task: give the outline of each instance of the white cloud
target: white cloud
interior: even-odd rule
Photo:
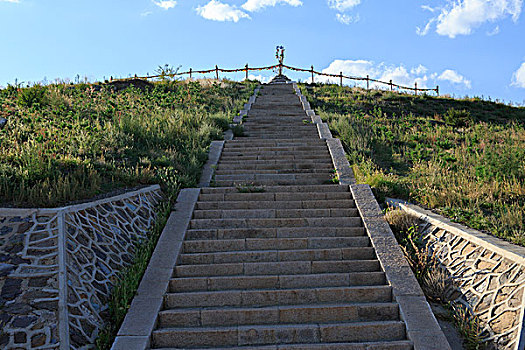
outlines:
[[[251,80],[256,80],[264,84],[269,82],[272,78],[272,77],[263,76],[261,75],[257,75],[249,74],[248,78]]]
[[[366,78],[367,74],[372,79],[383,81],[388,83],[391,79],[394,84],[410,87],[414,87],[414,83],[418,83],[418,88],[432,88],[436,85],[438,80],[445,80],[457,84],[461,84],[468,88],[471,88],[471,82],[456,72],[451,70],[446,70],[440,75],[434,72],[429,73],[428,68],[420,64],[416,67],[408,68],[403,65],[388,65],[384,63],[377,64],[371,61],[365,60],[334,60],[327,68],[322,70],[323,73],[327,73],[339,75],[341,71],[346,76]],[[335,81],[336,78],[331,78],[319,76],[315,80],[323,82]],[[371,83],[369,87],[387,89],[388,85]],[[525,86],[525,64],[524,62],[523,74],[524,88]]]
[[[414,74],[410,73],[405,67],[401,65],[401,66],[384,67],[384,70],[382,74],[379,78],[380,81],[389,82],[391,79],[394,84],[411,87],[417,82],[419,88],[426,88],[426,83],[428,80],[428,76],[421,76]]]
[[[448,0],[448,5],[444,8],[442,8],[440,14],[429,21],[424,29],[435,21],[436,23],[436,33],[443,36],[454,38],[458,35],[469,35],[478,27],[487,22],[496,22],[510,16],[515,23],[520,16],[523,4],[523,0]],[[418,28],[418,34],[423,35],[429,31],[422,30]]]
[[[360,4],[362,0],[328,0],[328,6],[332,9],[336,10],[340,12],[344,12]]]
[[[146,11],[140,14],[142,17],[146,17],[154,13],[151,11]]]
[[[416,31],[417,35],[423,36],[427,35],[430,30],[432,25],[436,20],[436,18],[433,18],[427,23],[423,29],[419,28],[421,27],[416,27]]]
[[[420,64],[418,67],[414,68],[413,67],[410,71],[411,74],[422,75],[420,74],[424,74],[429,70],[426,67]]]
[[[434,12],[438,9],[434,8],[433,8],[428,5],[423,5],[420,7],[424,10],[426,10],[433,13]]]
[[[214,0],[210,0],[208,4],[196,8],[197,13],[202,17],[209,20],[220,21],[230,21],[237,22],[241,19],[245,18],[250,19],[249,15],[236,7],[226,4],[224,4],[219,1]]]
[[[0,0],[0,2],[5,2],[16,3],[20,3],[20,0]]]
[[[334,60],[327,68],[322,71],[323,73],[338,74],[341,72],[345,75],[349,76],[364,77],[368,74],[372,77],[377,76],[380,72],[374,66],[373,62],[364,60]]]
[[[453,70],[448,69],[444,71],[443,70],[442,74],[437,77],[438,80],[444,81],[448,81],[455,84],[461,84],[465,86],[466,88],[470,89],[471,87],[471,81],[466,79],[465,77]]]
[[[349,24],[358,22],[360,19],[360,15],[352,16],[345,14],[337,13],[336,16],[337,21],[338,21],[343,24],[349,25]]]
[[[515,86],[522,88],[525,88],[525,61],[520,67],[513,75],[512,81],[512,85]]]
[[[162,0],[158,1],[152,0],[154,4],[166,10],[176,7],[177,1],[173,0]]]
[[[499,34],[500,30],[500,28],[501,27],[497,26],[491,31],[487,32],[488,37],[489,36],[493,36]]]
[[[247,0],[241,7],[247,11],[253,12],[261,10],[267,7],[273,7],[279,4],[286,4],[290,5],[294,7],[302,6],[303,5],[302,1],[298,0]]]

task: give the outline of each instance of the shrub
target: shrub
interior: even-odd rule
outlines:
[[[470,112],[464,109],[462,110],[457,110],[453,108],[451,108],[447,110],[447,111],[443,116],[446,123],[452,126],[457,127],[461,127],[466,126],[471,123],[472,118]]]
[[[244,127],[241,125],[237,125],[239,124],[235,125],[232,128],[233,135],[236,137],[240,137],[244,136]]]
[[[17,102],[20,107],[25,107],[29,108],[38,105],[43,106],[47,103],[46,94],[46,88],[38,84],[31,87],[21,89],[18,95]]]

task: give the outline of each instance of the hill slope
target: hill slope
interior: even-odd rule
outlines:
[[[195,82],[164,81],[151,84],[137,84],[140,88],[119,85],[57,84],[24,88],[9,87],[0,91],[0,116],[7,119],[8,123],[0,132],[0,206],[24,206],[37,207],[62,205],[72,201],[83,200],[120,189],[161,182],[165,189],[175,192],[178,188],[196,185],[201,168],[207,157],[206,151],[211,139],[222,138],[222,129],[227,129],[233,113],[237,111],[253,92],[256,83],[222,82],[218,84],[202,84]]]
[[[402,198],[417,202],[471,227],[489,232],[499,237],[524,245],[525,239],[525,108],[515,108],[503,104],[475,99],[453,99],[446,97],[417,96],[373,90],[369,91],[332,85],[303,86],[303,91],[322,119],[328,122],[333,133],[338,135],[342,140],[359,182],[371,184],[379,198],[387,196]]]

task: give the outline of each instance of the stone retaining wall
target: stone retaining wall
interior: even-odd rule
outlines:
[[[90,203],[51,209],[0,209],[0,322],[2,329],[0,336],[0,347],[7,349],[77,349],[92,348],[99,330],[103,323],[102,317],[107,310],[107,300],[112,285],[119,271],[130,263],[134,250],[134,243],[146,236],[155,219],[155,207],[161,199],[160,186],[151,186],[140,190]]]
[[[482,324],[482,338],[497,349],[522,350],[525,345],[525,338],[523,325],[525,301],[524,295],[525,285],[525,248],[511,244],[507,242],[452,222],[447,219],[429,211],[410,204],[402,203],[395,203],[402,209],[422,219],[424,223],[423,230],[423,236],[431,251],[442,265],[455,280],[455,287],[451,294],[454,302],[461,303],[471,310],[478,316]]]

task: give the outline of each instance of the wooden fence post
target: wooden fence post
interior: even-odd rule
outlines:
[[[312,82],[310,83],[314,84],[314,67],[312,64],[311,69],[311,76]]]
[[[393,91],[393,83],[391,79],[389,83],[390,85],[390,90]]]
[[[249,67],[247,63],[245,67],[246,72],[245,76],[245,80],[248,80],[248,77]]]
[[[436,89],[436,93],[438,97],[439,95],[439,85],[437,85],[435,91]]]
[[[366,78],[367,86],[367,90],[369,90],[369,76],[368,74]]]
[[[216,79],[219,80],[219,70],[217,64],[215,68],[216,72]]]
[[[342,88],[343,84],[343,75],[341,71],[340,73],[340,85]]]
[[[189,71],[189,77],[191,81],[192,78],[192,68],[190,68]]]
[[[417,82],[415,82],[415,94],[417,97],[418,93]]]

